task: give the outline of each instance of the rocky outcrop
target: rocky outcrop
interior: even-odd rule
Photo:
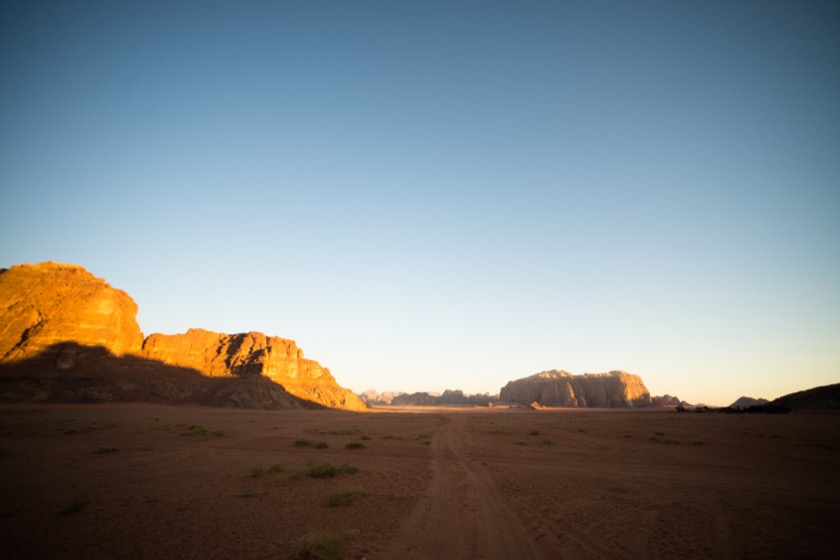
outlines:
[[[196,329],[177,335],[153,334],[145,340],[136,320],[137,305],[125,292],[115,289],[80,266],[51,263],[21,265],[0,271],[0,364],[3,368],[6,397],[61,402],[100,402],[110,400],[153,400],[157,402],[199,402],[224,406],[246,405],[250,408],[284,408],[301,406],[296,401],[301,400],[317,405],[354,410],[365,410],[365,405],[350,391],[339,386],[327,368],[306,358],[293,341],[254,332],[231,335]],[[247,384],[205,383],[206,378],[228,379],[234,382],[251,379]],[[163,389],[159,391],[149,384],[154,380]]]
[[[752,406],[758,406],[766,404],[770,401],[763,398],[755,398],[744,396],[742,396],[733,403],[729,405],[729,408],[744,408]]]
[[[315,361],[306,359],[294,341],[253,332],[229,335],[200,329],[190,329],[187,333],[172,335],[154,334],[149,336],[144,343],[142,352],[144,357],[171,365],[195,369],[205,375],[213,377],[251,377],[264,376],[282,386],[292,395],[330,407],[361,411],[366,409],[365,404],[352,392],[339,386],[329,370]]]
[[[501,401],[526,405],[536,402],[542,406],[555,407],[584,407],[629,408],[651,406],[650,394],[639,376],[620,371],[612,371],[608,373],[575,375],[564,371],[552,370],[509,382],[501,389],[500,396]]]
[[[362,393],[358,394],[359,398],[368,405],[391,405],[394,398],[404,393],[400,392],[385,392],[381,393],[372,388]]]
[[[441,394],[433,392],[397,393],[379,393],[374,390],[368,390],[358,396],[367,404],[373,406],[391,405],[396,406],[461,406],[465,405],[478,406],[491,406],[499,401],[498,395],[482,394],[467,394],[460,390],[453,390],[447,389]]]
[[[768,407],[772,405],[780,407],[785,407],[795,411],[826,411],[830,410],[835,411],[840,410],[840,383],[813,388],[785,395],[774,400],[762,406]]]
[[[103,280],[95,277],[79,266],[48,262],[36,265],[18,265],[0,272],[0,362],[20,360],[40,355],[57,344],[71,342],[81,345],[104,348],[115,355],[138,353],[143,343],[143,335],[136,320],[137,305],[125,292],[113,288]],[[58,366],[72,367],[73,355],[64,355]]]
[[[661,396],[651,396],[651,402],[652,406],[662,407],[671,406],[690,406],[686,401],[682,401],[679,397],[666,394]]]

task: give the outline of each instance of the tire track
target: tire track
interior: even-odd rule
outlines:
[[[418,503],[394,540],[387,558],[431,559],[538,560],[556,557],[550,544],[544,541],[541,546],[523,527],[518,517],[508,506],[492,478],[485,470],[472,462],[463,450],[464,417],[446,417],[446,422],[434,435],[432,441],[432,478],[423,497]]]

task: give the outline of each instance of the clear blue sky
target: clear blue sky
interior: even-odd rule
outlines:
[[[693,402],[727,404],[742,395],[771,397],[840,380],[840,2],[598,2],[315,2],[75,2],[5,1],[0,13],[0,266],[48,260],[77,263],[132,295],[140,307],[139,323],[146,334],[200,327],[226,332],[258,331],[293,339],[351,389],[496,391],[510,380],[555,367],[578,373],[623,369],[641,375],[653,394],[671,393]]]

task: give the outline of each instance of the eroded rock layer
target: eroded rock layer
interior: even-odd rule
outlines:
[[[651,397],[642,380],[639,376],[620,371],[612,371],[608,373],[575,375],[564,371],[551,370],[509,382],[500,391],[500,401],[529,405],[535,402],[542,406],[557,407],[582,407],[631,408],[651,405]]]

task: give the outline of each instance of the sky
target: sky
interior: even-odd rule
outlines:
[[[258,331],[291,339],[352,390],[497,392],[507,381],[551,369],[590,374],[619,369],[640,375],[653,395],[670,394],[695,403],[726,405],[743,395],[768,398],[840,381],[840,3],[829,1],[487,2],[432,1],[118,2],[11,1],[0,3],[0,267],[51,260],[78,264],[133,296],[143,333],[178,333],[195,326],[227,333]]]

